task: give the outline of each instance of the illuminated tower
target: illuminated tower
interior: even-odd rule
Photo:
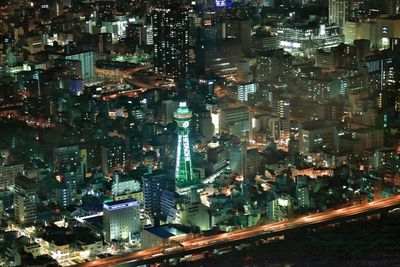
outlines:
[[[180,102],[178,109],[174,113],[174,118],[177,124],[178,138],[177,147],[176,164],[175,175],[176,183],[177,187],[186,185],[194,180],[192,169],[191,154],[190,150],[189,137],[189,126],[192,116],[192,112],[188,108],[186,102]]]

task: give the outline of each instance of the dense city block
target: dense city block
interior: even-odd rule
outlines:
[[[281,264],[296,264],[318,262],[320,267],[337,259],[346,267],[346,254],[351,265],[393,266],[397,263],[384,257],[399,257],[399,227],[395,225],[400,205],[400,0],[194,0],[0,0],[0,266],[114,266],[118,263],[137,265],[229,266]],[[361,236],[360,227],[370,228],[370,237]],[[318,240],[319,235],[330,240]]]

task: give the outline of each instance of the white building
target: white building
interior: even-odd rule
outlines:
[[[113,178],[112,188],[111,186],[112,195],[116,196],[124,194],[127,192],[136,192],[140,191],[140,183],[132,178],[131,177],[127,177],[120,173],[115,173]]]
[[[129,199],[127,200],[122,200],[104,203],[103,206],[103,225],[104,237],[106,242],[111,242],[111,240],[125,240],[129,239],[132,234],[139,233],[140,229],[140,208],[138,200]]]
[[[251,83],[246,83],[238,84],[237,88],[237,92],[238,100],[241,101],[248,101],[248,95],[252,93],[255,93],[257,89],[257,87],[256,83],[250,82]]]
[[[208,207],[203,204],[199,202],[195,203],[187,203],[179,204],[178,207],[180,222],[180,224],[187,226],[195,226],[199,227],[201,231],[210,230],[211,227],[210,224],[211,221]]]
[[[86,52],[72,54],[65,56],[65,59],[70,60],[75,60],[80,62],[81,66],[82,79],[86,82],[93,82],[95,78],[95,59],[94,52],[92,51],[88,51]]]

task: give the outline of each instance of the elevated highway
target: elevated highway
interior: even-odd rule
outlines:
[[[264,238],[281,235],[292,230],[319,226],[346,221],[360,217],[386,211],[400,207],[400,194],[392,197],[372,202],[365,204],[357,205],[296,218],[291,220],[278,222],[241,230],[204,237],[197,238],[183,242],[179,245],[167,247],[160,247],[142,250],[137,252],[115,256],[84,263],[76,266],[84,267],[127,266],[134,266],[165,261],[165,260],[184,257],[186,255],[212,250],[216,248],[220,248]]]

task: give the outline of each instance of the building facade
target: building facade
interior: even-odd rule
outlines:
[[[27,224],[34,223],[37,218],[37,202],[38,198],[37,189],[38,189],[37,184],[35,181],[25,176],[20,176],[16,178],[15,183],[14,206],[14,214],[16,222],[22,224]]]
[[[169,6],[171,7],[155,8],[152,14],[154,51],[154,67],[156,72],[163,75],[171,76],[175,78],[184,78],[188,75],[189,57],[189,11],[186,7],[176,6]]]
[[[103,206],[103,225],[104,237],[106,242],[110,242],[113,240],[128,240],[132,234],[139,233],[140,229],[140,206],[138,200],[129,199],[127,200],[122,200],[104,203]]]

